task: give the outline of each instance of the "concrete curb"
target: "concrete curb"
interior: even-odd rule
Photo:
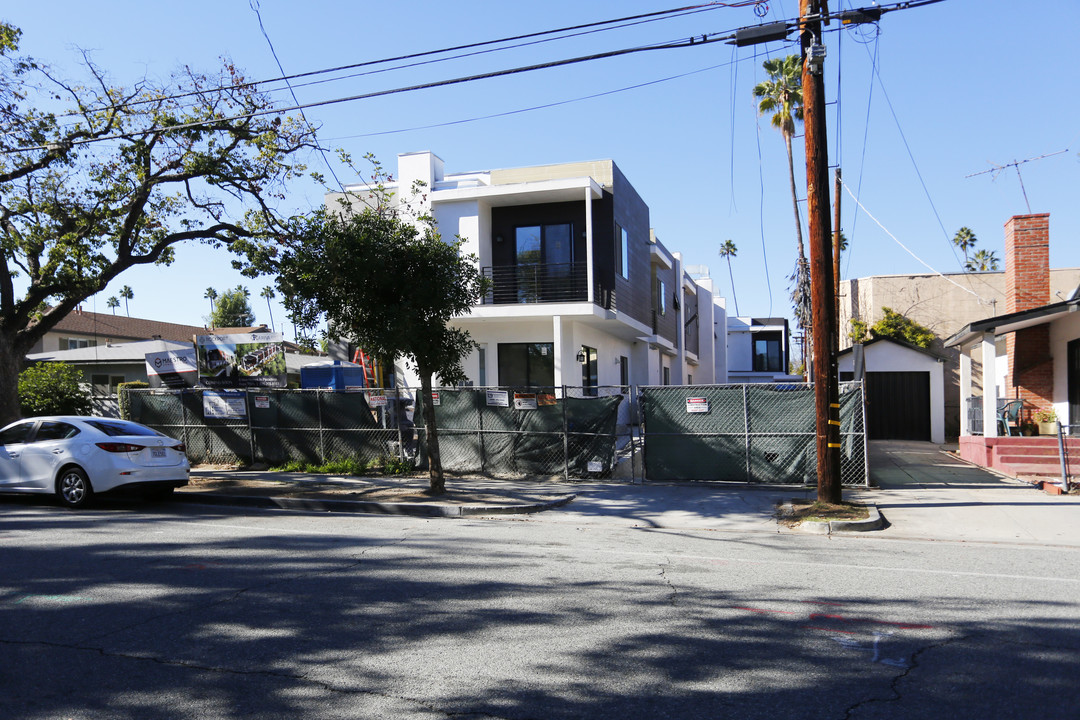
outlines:
[[[191,493],[179,492],[173,494],[171,500],[194,504],[238,506],[318,512],[360,513],[432,517],[452,517],[490,515],[531,514],[566,505],[576,498],[576,493],[560,496],[544,502],[506,505],[456,505],[444,503],[396,503],[269,496],[232,495],[212,493]]]
[[[869,513],[868,518],[861,520],[806,521],[801,522],[793,528],[799,531],[815,534],[831,534],[835,532],[862,532],[878,530],[884,526],[884,519],[875,505],[867,505]],[[794,512],[794,505],[789,502],[781,506],[780,510],[781,514],[790,514]]]

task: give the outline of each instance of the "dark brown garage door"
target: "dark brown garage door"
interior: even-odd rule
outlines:
[[[931,441],[929,372],[868,372],[866,376],[867,418],[868,434],[870,439],[885,439]]]

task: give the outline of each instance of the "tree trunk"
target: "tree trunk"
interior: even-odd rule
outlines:
[[[25,349],[16,343],[9,333],[0,334],[0,427],[5,426],[21,417],[18,392],[18,378],[25,361]]]
[[[792,195],[796,229],[798,256],[799,260],[805,260],[804,242],[801,227],[801,220],[798,208],[798,201],[793,160],[792,137],[785,133],[784,136],[788,159],[789,169],[790,190]]]
[[[442,469],[434,407],[432,400],[432,374],[425,366],[419,366],[418,370],[421,378],[421,389],[423,400],[423,414],[426,434],[427,457],[429,468],[429,492],[433,494],[443,494],[445,490],[445,483]]]

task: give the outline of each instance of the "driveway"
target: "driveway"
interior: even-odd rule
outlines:
[[[876,489],[850,492],[850,498],[874,502],[891,526],[874,535],[884,537],[929,538],[942,540],[1023,543],[1080,547],[1080,496],[1051,496],[1032,486],[967,463],[931,443],[888,441],[870,442],[871,477]]]

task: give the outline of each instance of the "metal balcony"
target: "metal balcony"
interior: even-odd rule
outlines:
[[[481,267],[482,273],[490,282],[489,290],[480,304],[515,304],[577,302],[588,301],[586,262],[548,264],[529,264]]]

